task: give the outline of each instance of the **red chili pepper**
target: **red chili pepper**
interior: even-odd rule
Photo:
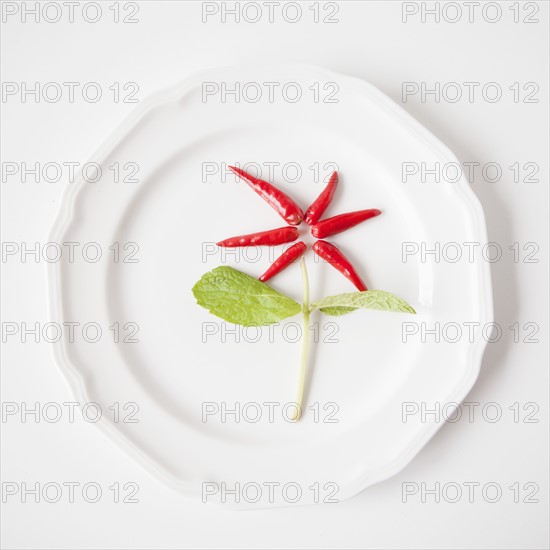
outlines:
[[[264,274],[259,277],[259,281],[265,282],[276,275],[297,259],[303,255],[307,247],[304,242],[298,242],[292,246],[277,258]]]
[[[225,247],[239,247],[257,245],[277,245],[295,241],[299,235],[298,229],[295,227],[290,227],[286,226],[281,228],[260,232],[232,237],[224,240],[217,243],[218,246]]]
[[[329,180],[328,184],[318,197],[307,210],[305,214],[304,220],[308,225],[312,225],[316,224],[332,200],[338,183],[338,175],[336,171],[334,171]]]
[[[325,238],[341,232],[350,228],[366,220],[381,214],[381,211],[377,209],[369,209],[367,210],[362,210],[339,215],[320,221],[313,226],[311,231],[313,236],[317,238]]]
[[[229,168],[240,177],[258,194],[271,206],[275,209],[284,220],[291,225],[299,225],[303,219],[304,215],[300,207],[286,194],[268,182],[250,175],[240,168],[230,166]]]
[[[361,279],[347,258],[333,245],[325,241],[319,240],[313,244],[312,248],[317,255],[328,262],[339,271],[354,284],[359,291],[366,291],[367,289],[365,284]]]

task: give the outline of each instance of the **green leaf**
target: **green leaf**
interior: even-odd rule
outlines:
[[[379,290],[368,290],[370,291],[348,293],[327,297],[312,304],[311,309],[319,309],[324,313],[331,315],[342,315],[358,308],[362,308],[398,312],[405,312],[415,314],[415,311],[407,302],[388,292]]]
[[[328,315],[335,316],[340,316],[351,312],[356,310],[358,308],[352,307],[341,307],[336,306],[332,307],[328,307],[320,308],[320,311]]]
[[[213,314],[229,322],[247,326],[258,326],[272,324],[301,312],[302,308],[299,304],[290,298],[276,291],[267,285],[246,274],[227,266],[220,266],[209,272],[204,274],[194,286],[192,291],[197,303],[208,310]]]

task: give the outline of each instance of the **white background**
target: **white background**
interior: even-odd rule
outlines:
[[[135,105],[113,101],[111,84],[137,82],[140,99],[203,68],[248,63],[308,62],[370,81],[410,112],[453,150],[462,162],[498,163],[503,173],[499,182],[487,181],[478,167],[472,185],[484,207],[490,240],[502,245],[503,258],[492,265],[496,321],[504,328],[501,340],[488,346],[479,380],[466,401],[477,403],[474,420],[445,425],[414,461],[396,477],[374,486],[352,500],[333,505],[254,511],[229,511],[185,499],[159,484],[87,422],[22,422],[18,417],[2,418],[2,478],[4,482],[98,482],[105,494],[97,504],[63,499],[58,504],[21,502],[21,495],[8,497],[2,507],[2,547],[13,548],[548,548],[548,289],[548,3],[518,3],[520,21],[516,23],[513,3],[500,3],[501,19],[491,23],[496,11],[475,6],[471,23],[465,5],[460,21],[451,24],[455,7],[442,14],[438,24],[430,14],[422,23],[421,10],[435,3],[367,2],[338,2],[337,23],[314,23],[313,2],[302,2],[302,16],[294,25],[285,21],[278,7],[270,24],[266,7],[259,23],[222,21],[220,12],[203,23],[201,2],[140,2],[135,24],[113,23],[112,2],[101,2],[103,15],[96,24],[85,22],[77,5],[73,24],[66,10],[58,23],[22,21],[21,11],[2,22],[2,81],[7,82],[100,82],[105,97],[97,103],[86,103],[78,93],[75,102],[22,101],[20,95],[2,97],[2,162],[84,162]],[[11,338],[3,347],[2,402],[71,402],[69,388],[52,360],[48,344]],[[25,182],[15,175],[2,182],[2,241],[46,242],[66,182]],[[47,322],[46,264],[14,258],[3,263],[3,321]],[[402,102],[402,83],[479,82],[472,103],[465,97],[456,102],[416,94]],[[458,483],[464,491],[457,504],[418,494],[403,502],[402,488],[406,482],[428,485]],[[139,484],[139,504],[114,503],[109,485],[130,482]],[[509,325],[539,324],[538,343],[515,343]],[[538,244],[537,263],[515,262],[509,245]],[[538,163],[537,182],[515,182],[511,164]],[[486,82],[496,82],[504,90],[501,100],[491,104],[480,92]],[[490,504],[480,489],[490,481],[502,487],[501,501]],[[492,401],[502,410],[502,419],[490,423],[480,410]],[[537,83],[536,103],[525,103],[524,83]],[[525,423],[525,403],[535,403],[537,423]],[[529,482],[539,487],[532,503],[523,502],[530,491],[523,488]],[[470,503],[465,482],[481,484]],[[515,423],[512,404],[519,403],[520,421]],[[403,23],[403,9],[419,10]],[[519,102],[508,87],[520,83]],[[321,2],[321,20],[333,10]],[[519,504],[509,487],[519,483]],[[522,22],[533,10],[538,23]],[[121,2],[121,18],[131,10]]]

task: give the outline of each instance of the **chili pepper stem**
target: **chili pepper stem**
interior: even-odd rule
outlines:
[[[309,281],[305,259],[302,255],[300,260],[300,264],[302,275],[304,290],[303,304],[302,308],[303,314],[303,324],[302,345],[299,375],[299,379],[296,397],[295,401],[296,405],[294,409],[293,421],[297,421],[300,419],[302,412],[304,391],[306,374],[309,355],[310,325]]]

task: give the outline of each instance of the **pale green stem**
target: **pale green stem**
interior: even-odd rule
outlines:
[[[303,325],[302,346],[298,387],[295,401],[299,407],[295,407],[295,412],[293,420],[299,420],[301,416],[302,407],[307,366],[309,354],[310,326],[309,282],[304,256],[300,260],[304,291],[302,310],[303,314]]]

